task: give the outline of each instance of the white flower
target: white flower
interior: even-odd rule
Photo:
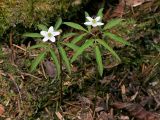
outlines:
[[[88,22],[83,23],[86,25],[92,25],[94,27],[104,25],[104,23],[100,22],[101,17],[99,16],[95,18],[92,18],[88,16],[89,17],[86,17],[88,21]]]
[[[48,30],[49,31],[41,31],[40,33],[43,37],[44,35],[43,42],[45,42],[49,40],[52,42],[55,42],[56,41],[55,36],[59,35],[61,33],[57,31],[54,31],[54,29],[52,25]]]

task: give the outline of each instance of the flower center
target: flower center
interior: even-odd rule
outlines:
[[[97,22],[94,18],[92,21],[93,24],[96,24]]]
[[[48,37],[52,37],[52,34],[50,33],[48,33]]]

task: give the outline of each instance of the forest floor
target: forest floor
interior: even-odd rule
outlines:
[[[35,50],[31,52],[27,51],[27,44],[12,44],[10,47],[8,43],[1,43],[0,56],[0,120],[63,120],[63,118],[66,120],[94,120],[92,119],[101,120],[160,120],[160,42],[160,24],[159,20],[160,12],[160,8],[150,3],[145,3],[138,6],[138,10],[133,8],[134,11],[130,10],[130,12],[123,15],[124,10],[121,4],[117,5],[112,12],[109,10],[105,12],[105,20],[107,20],[116,17],[122,17],[127,18],[130,23],[128,26],[120,26],[112,31],[116,31],[122,28],[121,32],[118,34],[122,34],[128,41],[132,43],[133,47],[119,45],[115,47],[116,52],[121,56],[122,63],[115,63],[111,56],[109,61],[105,60],[105,68],[103,77],[96,77],[96,68],[94,65],[96,61],[87,61],[81,65],[81,70],[76,69],[78,68],[73,63],[73,74],[71,77],[64,72],[63,85],[63,100],[61,106],[59,102],[59,81],[48,77],[44,67],[44,63],[43,61],[35,73],[31,73],[29,70],[32,58],[42,51]],[[95,84],[95,78],[98,78],[98,85]],[[123,32],[128,32],[128,34],[123,35]]]

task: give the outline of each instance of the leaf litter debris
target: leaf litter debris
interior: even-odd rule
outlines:
[[[145,120],[159,120],[160,110],[160,95],[159,91],[160,87],[159,76],[160,65],[158,57],[159,53],[157,45],[159,36],[155,35],[152,33],[146,35],[141,28],[143,32],[134,31],[134,39],[137,32],[136,40],[133,40],[135,48],[118,47],[119,54],[123,54],[124,63],[117,63],[106,65],[105,72],[105,76],[99,80],[99,85],[97,99],[95,105],[95,89],[94,87],[95,83],[93,78],[96,73],[96,68],[91,66],[95,63],[85,63],[87,67],[80,70],[76,69],[73,76],[64,78],[64,83],[69,82],[70,85],[64,88],[64,101],[60,111],[56,112],[58,93],[57,89],[58,81],[50,79],[55,76],[54,66],[48,61],[41,64],[45,67],[44,71],[48,76],[44,74],[41,67],[34,73],[30,73],[28,69],[30,65],[29,61],[33,59],[33,56],[42,51],[33,51],[27,54],[25,45],[20,45],[20,46],[13,44],[15,54],[14,58],[16,65],[11,64],[10,60],[11,50],[7,45],[2,45],[2,51],[4,54],[0,56],[0,118],[11,119],[40,119],[44,120],[58,118],[58,119],[81,120],[128,120],[132,119]],[[116,17],[122,17],[126,15],[126,10],[123,3],[119,3],[113,12],[115,14],[112,16],[110,11],[105,14],[107,20]],[[143,7],[144,2],[141,0],[139,4],[132,4],[133,7]],[[138,16],[137,12],[134,8],[135,16]],[[151,39],[145,39],[151,36]],[[158,8],[153,9],[157,10]]]

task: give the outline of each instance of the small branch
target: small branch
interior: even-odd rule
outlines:
[[[15,53],[13,45],[13,32],[10,32],[9,37],[9,44],[12,51],[11,57],[11,61],[14,65]]]
[[[8,74],[9,77],[9,76],[14,85],[14,84],[19,94],[19,98],[21,102],[19,103],[19,101],[18,102],[20,105],[19,105],[19,109],[21,111],[21,107],[22,107],[21,104],[23,105],[22,96],[19,87],[15,81],[14,77],[11,74]],[[22,103],[20,104],[20,103]]]
[[[29,76],[39,80],[40,80],[42,79],[38,77],[31,74],[27,73],[20,72],[20,74],[27,76]]]

